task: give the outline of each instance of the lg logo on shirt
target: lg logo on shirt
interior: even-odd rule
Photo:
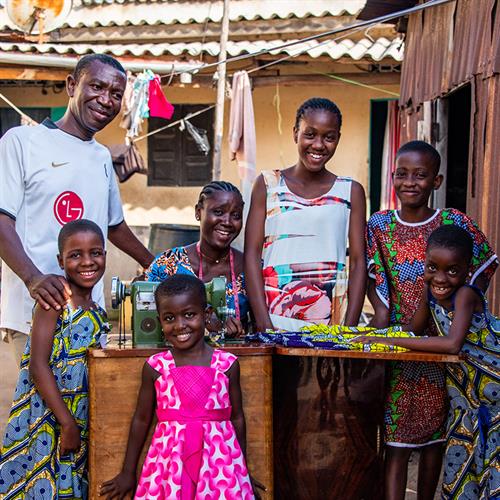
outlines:
[[[54,214],[58,222],[63,225],[71,221],[80,219],[83,217],[84,209],[83,201],[81,199],[76,193],[69,191],[65,191],[56,198],[54,205]]]

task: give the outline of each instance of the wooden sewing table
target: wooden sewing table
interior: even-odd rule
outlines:
[[[387,352],[336,351],[319,349],[275,347],[267,345],[231,344],[224,348],[238,356],[241,367],[241,382],[247,426],[247,456],[250,473],[267,486],[268,491],[262,495],[264,499],[383,499],[382,448],[385,362],[399,360],[426,362],[459,362],[459,356],[419,352],[391,353]],[[90,429],[89,462],[90,483],[89,498],[97,500],[99,484],[120,472],[125,452],[130,423],[135,407],[144,361],[161,348],[139,349],[128,347],[89,351],[89,379]],[[149,438],[143,451],[143,455],[149,444]]]

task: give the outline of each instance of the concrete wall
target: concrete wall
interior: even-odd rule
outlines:
[[[253,94],[257,139],[257,170],[290,166],[297,161],[296,147],[293,141],[292,134],[296,110],[304,100],[314,96],[328,97],[337,103],[343,114],[342,137],[336,154],[328,167],[337,174],[352,176],[367,188],[369,179],[368,168],[370,112],[370,99],[386,96],[376,91],[344,84],[340,85],[309,87],[283,87],[279,88],[280,106],[280,115],[274,103],[276,93],[276,87],[261,87],[254,89]],[[200,188],[184,187],[147,187],[146,176],[136,175],[121,186],[121,190],[127,219],[132,226],[147,223],[177,223],[194,224],[194,206]],[[215,101],[215,91],[172,88],[166,91],[168,97],[173,102],[209,104]],[[236,162],[230,162],[226,138],[223,144],[222,178],[238,185],[239,181]],[[124,135],[114,124],[100,134],[99,138],[107,144]],[[142,154],[147,159],[147,140],[138,142]],[[225,130],[226,135],[229,119],[229,105],[226,105]],[[398,85],[384,87],[394,92],[398,91]],[[278,124],[281,116],[281,134]]]

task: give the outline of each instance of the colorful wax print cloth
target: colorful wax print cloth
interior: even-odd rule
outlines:
[[[158,421],[143,466],[135,498],[147,500],[154,498],[159,500],[188,499],[254,499],[253,492],[244,458],[231,419],[231,405],[229,391],[229,380],[226,374],[237,358],[232,354],[216,349],[213,354],[210,366],[187,366],[177,367],[170,351],[159,353],[148,358],[149,365],[160,374],[155,383]]]
[[[405,223],[394,209],[374,213],[367,223],[367,260],[369,276],[375,281],[377,295],[389,309],[391,325],[409,323],[419,305],[424,287],[423,275],[427,240],[433,230],[444,224],[456,224],[468,231],[474,240],[472,282],[482,273],[488,280],[494,273],[499,261],[475,222],[456,209],[437,210],[428,220],[417,223]],[[388,445],[416,447],[444,440],[447,414],[447,399],[445,387],[445,369],[443,364],[428,363],[396,362],[391,364],[391,373],[388,379],[388,392],[385,410],[385,440]]]
[[[109,329],[104,310],[97,306],[91,310],[65,308],[57,322],[49,364],[63,399],[76,421],[81,433],[81,447],[79,452],[64,456],[59,456],[60,426],[51,409],[47,407],[29,375],[31,336],[29,338],[21,361],[19,379],[14,395],[14,399],[6,428],[0,459],[0,498],[5,500],[24,499],[86,499],[88,486],[86,463],[88,450],[88,380],[86,355],[89,347],[99,347]]]
[[[500,498],[500,319],[493,316],[488,310],[486,301],[483,294],[479,289],[472,287],[481,296],[484,308],[483,313],[475,313],[472,318],[471,326],[461,352],[465,357],[464,362],[447,364],[447,389],[450,400],[446,450],[444,464],[443,497],[453,499],[489,499]],[[431,295],[429,303],[433,319],[441,335],[448,335],[454,314],[438,304]]]
[[[146,271],[145,276],[147,281],[155,281],[159,282],[163,281],[169,276],[177,274],[188,274],[195,275],[185,247],[174,247],[156,256],[150,266]],[[244,273],[240,273],[236,278],[236,285],[239,303],[240,317],[243,323],[248,316],[250,308],[245,286],[245,280]],[[231,280],[228,280],[226,287],[226,295],[227,307],[231,310],[235,310],[235,306],[233,286]]]
[[[410,332],[402,332],[400,327],[392,327],[385,329],[377,329],[366,327],[347,327],[339,325],[316,325],[308,327],[304,327],[304,330],[299,332],[260,332],[246,335],[245,340],[248,342],[257,342],[266,344],[281,345],[288,347],[313,348],[331,350],[354,350],[366,352],[401,352],[408,351],[408,349],[396,346],[377,343],[364,344],[355,340],[361,335],[366,335],[383,338],[410,338],[415,336]]]
[[[337,177],[330,190],[323,195],[312,199],[305,199],[293,193],[288,187],[280,170],[261,172],[267,189],[265,235],[262,255],[264,287],[270,318],[275,328],[287,331],[296,331],[309,324],[328,323],[341,324],[347,307],[347,290],[348,280],[346,264],[346,253],[351,206],[351,193],[352,179],[345,177]]]

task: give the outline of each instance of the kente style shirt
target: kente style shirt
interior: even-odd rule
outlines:
[[[396,210],[387,210],[374,213],[368,221],[366,234],[367,248],[367,263],[369,277],[375,280],[375,287],[378,297],[390,311],[390,325],[409,323],[418,307],[424,285],[423,276],[427,241],[431,233],[441,225],[454,224],[466,230],[473,239],[472,273],[470,279],[471,285],[481,273],[489,282],[498,265],[498,258],[476,223],[465,214],[453,208],[436,210],[426,221],[411,223],[403,221]]]

